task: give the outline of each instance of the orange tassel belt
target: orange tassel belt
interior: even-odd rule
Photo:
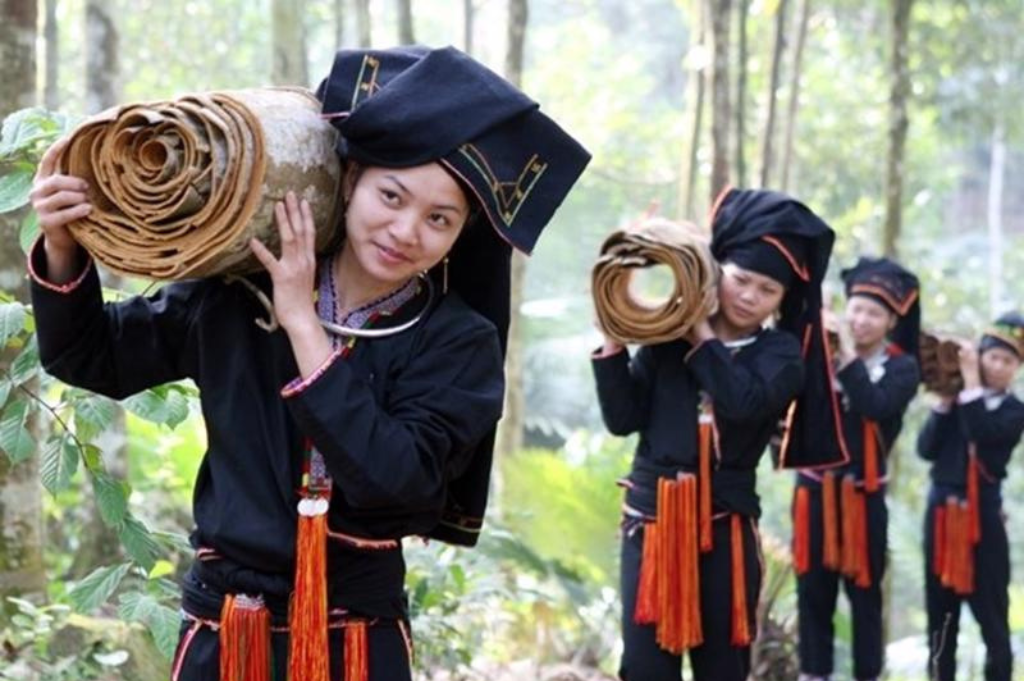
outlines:
[[[192,623],[182,640],[172,666],[171,681],[178,681],[188,650],[199,630],[204,626],[218,633],[220,669],[219,681],[271,681],[273,674],[270,635],[290,633],[289,626],[272,626],[270,613],[261,597],[241,594],[225,595],[220,618],[215,620],[197,616],[183,610],[183,618]],[[344,681],[367,681],[369,677],[367,631],[371,627],[393,624],[399,628],[411,662],[413,652],[412,639],[406,623],[401,620],[382,620],[350,617],[344,609],[333,609],[330,613],[329,629],[344,629]]]
[[[832,472],[827,472],[819,476],[800,473],[821,481],[821,506],[823,534],[821,564],[826,569],[839,572],[863,589],[872,585],[870,565],[870,535],[867,525],[867,489],[856,481],[852,475],[844,475],[837,491],[836,475]],[[810,543],[811,488],[798,484],[795,493],[793,512],[794,531],[792,548],[794,567],[797,575],[804,575],[810,570],[812,561]]]
[[[656,640],[661,648],[676,655],[704,643],[701,613],[699,557],[704,551],[701,540],[702,528],[697,476],[682,473],[675,479],[659,479],[657,494],[657,514],[653,522],[646,522],[634,620],[639,624],[653,624],[656,628]],[[743,518],[736,514],[725,513],[715,515],[713,519],[731,518],[732,586],[732,645],[749,646],[753,634],[749,625],[742,526]]]
[[[968,456],[966,499],[961,500],[955,495],[948,496],[944,504],[934,507],[933,528],[933,552],[932,561],[933,571],[943,585],[958,595],[968,595],[973,593],[975,585],[975,547],[981,540],[980,484],[983,477],[989,484],[995,481],[984,469],[972,443]]]

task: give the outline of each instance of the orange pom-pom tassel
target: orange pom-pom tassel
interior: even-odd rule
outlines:
[[[658,554],[658,523],[646,523],[644,527],[643,549],[634,616],[634,621],[638,624],[654,624],[658,619],[657,576]]]
[[[875,493],[879,488],[879,458],[877,428],[875,423],[865,418],[863,422],[864,458],[864,490],[868,493]]]
[[[822,564],[826,568],[833,570],[839,570],[841,565],[841,551],[839,537],[839,525],[837,517],[837,503],[835,475],[831,472],[826,472],[823,477],[822,484],[822,508],[823,542]]]

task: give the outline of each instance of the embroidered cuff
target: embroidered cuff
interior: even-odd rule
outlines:
[[[332,353],[320,366],[305,378],[297,377],[288,383],[281,391],[281,396],[285,398],[290,398],[302,392],[311,385],[324,374],[337,359],[341,357],[344,349],[340,348]]]
[[[965,404],[969,402],[972,402],[984,396],[983,388],[977,387],[979,388],[974,388],[962,390],[959,394],[957,400],[959,404]]]
[[[44,246],[44,235],[38,236],[30,249],[27,263],[29,275],[34,282],[42,287],[55,292],[63,294],[71,293],[81,284],[92,268],[92,258],[86,254],[85,263],[81,272],[72,281],[62,284],[56,284],[46,279],[46,258]]]

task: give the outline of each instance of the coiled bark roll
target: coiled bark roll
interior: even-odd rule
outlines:
[[[84,122],[73,133],[58,162],[60,171],[84,178],[89,184],[90,215],[68,225],[74,236],[100,263],[119,274],[165,280],[243,273],[261,268],[249,248],[250,237],[257,237],[276,251],[279,242],[272,207],[289,189],[310,202],[318,230],[317,247],[325,248],[337,230],[340,164],[335,151],[336,131],[319,116],[320,105],[311,92],[298,88],[267,88],[194,94],[171,101],[125,105],[109,109]]]
[[[615,232],[606,239],[592,273],[592,291],[599,324],[607,336],[620,343],[656,344],[683,337],[694,325],[717,310],[717,285],[720,268],[710,253],[707,235],[692,223],[675,222],[662,218],[650,218],[635,228]],[[654,304],[638,299],[631,290],[630,284],[637,269],[664,264],[671,270],[674,280],[673,291],[666,302]]]

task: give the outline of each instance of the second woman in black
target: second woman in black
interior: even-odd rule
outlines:
[[[632,359],[623,347],[609,340],[592,361],[602,412],[609,431],[621,435],[641,433],[631,472],[626,479],[621,564],[624,652],[619,676],[628,681],[679,680],[683,653],[688,651],[696,680],[744,681],[750,672],[750,645],[755,635],[755,613],[761,581],[757,520],[761,511],[755,488],[756,467],[781,418],[802,388],[804,372],[799,334],[789,332],[799,321],[795,318],[780,319],[776,329],[765,326],[779,308],[817,312],[817,305],[784,305],[820,295],[820,280],[832,243],[832,230],[800,203],[775,192],[730,190],[720,199],[713,214],[712,254],[723,264],[719,293],[719,311],[681,340],[640,348]]]

